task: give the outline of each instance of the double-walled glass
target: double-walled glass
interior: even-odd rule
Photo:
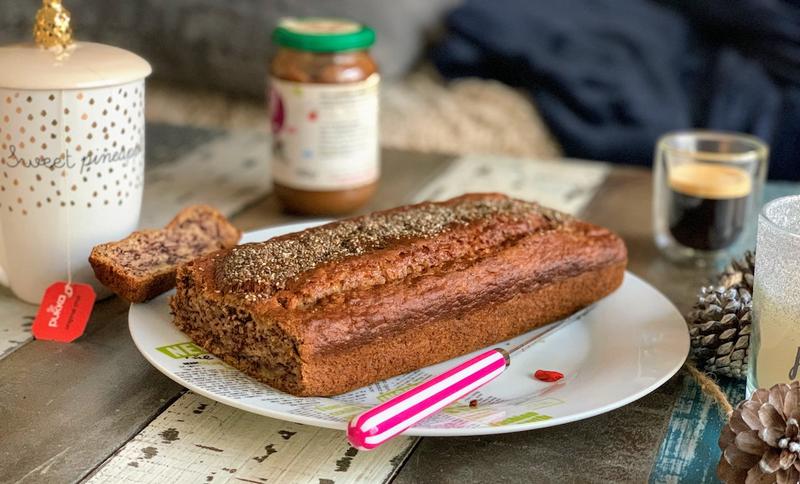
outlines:
[[[691,261],[701,264],[710,264],[730,255],[731,249],[752,240],[753,230],[767,169],[768,148],[761,140],[748,135],[708,131],[688,131],[668,134],[659,140],[655,154],[654,201],[654,229],[656,245],[672,260]]]
[[[753,332],[750,343],[748,374],[748,392],[760,387],[768,388],[777,383],[797,380],[800,373],[800,195],[775,199],[764,206],[759,216],[753,293],[754,316]]]

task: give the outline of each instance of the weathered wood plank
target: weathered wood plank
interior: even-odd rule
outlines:
[[[332,483],[341,484],[365,482],[374,483],[384,482],[403,460],[415,441],[411,438],[399,438],[373,452],[360,452],[348,445],[343,432],[286,422],[241,411],[189,392],[180,398],[120,450],[88,480],[89,484],[126,482],[135,484],[218,482],[251,482]]]
[[[366,213],[376,210],[386,209],[405,203],[410,203],[415,193],[446,171],[453,157],[444,155],[411,153],[393,150],[383,150],[382,155],[381,179],[377,193],[373,199],[357,213]],[[244,230],[253,230],[266,227],[309,220],[309,218],[283,213],[278,202],[274,196],[268,196],[247,207],[237,215],[236,221],[238,226]]]
[[[0,361],[0,468],[4,482],[68,482],[77,480],[134,434],[182,390],[179,386],[162,376],[135,352],[127,330],[127,304],[115,297],[97,305],[83,337],[71,345],[34,340]]]
[[[36,306],[24,302],[16,298],[8,288],[4,287],[0,287],[0,360],[8,355],[13,351],[31,340],[31,326],[37,310]]]
[[[423,438],[394,479],[393,484],[413,484],[423,482],[448,484],[481,482],[500,483],[646,483],[653,460],[653,455],[662,437],[678,385],[674,379],[655,392],[632,404],[621,409],[579,422],[526,432],[462,438]]]
[[[716,471],[719,454],[718,441],[721,430],[726,420],[714,399],[704,393],[695,380],[685,371],[680,374],[682,382],[678,398],[671,417],[670,423],[653,466],[649,482],[654,483],[671,483],[686,482],[711,484],[719,482]],[[744,397],[744,382],[738,382],[725,378],[720,383],[723,390],[732,402],[737,402]]]
[[[147,170],[140,227],[159,227],[167,223],[181,207],[197,203],[208,203],[227,215],[236,213],[245,206],[258,200],[271,191],[269,168],[269,137],[258,131],[244,131],[225,134],[182,153],[170,162],[161,163]]]
[[[470,192],[501,192],[513,197],[536,201],[546,206],[569,213],[579,213],[592,197],[611,169],[604,163],[570,160],[550,161],[528,160],[486,155],[468,155],[457,160],[440,176],[419,191],[415,196],[414,200],[442,200]]]

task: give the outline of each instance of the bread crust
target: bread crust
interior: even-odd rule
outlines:
[[[476,203],[512,204],[514,208],[447,225],[442,231],[421,236],[381,240],[377,248],[340,258],[322,260],[284,280],[261,278],[233,281],[229,267],[237,249],[220,251],[192,261],[179,269],[176,295],[171,302],[175,324],[198,344],[235,367],[275,388],[299,396],[322,396],[338,394],[488,346],[565,317],[609,294],[622,283],[627,256],[624,244],[613,232],[525,202],[514,201],[497,194],[472,194],[438,204],[448,209]],[[370,220],[387,220],[386,215],[423,213],[428,204],[397,208],[352,221],[366,227]],[[303,235],[292,234],[274,240],[303,241]],[[335,224],[312,230],[342,231]],[[316,240],[319,233],[305,236]]]

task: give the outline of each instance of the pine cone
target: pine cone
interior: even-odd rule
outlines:
[[[721,433],[719,444],[722,454],[717,470],[718,477],[725,483],[800,483],[800,400],[800,382],[795,381],[790,384],[777,384],[769,390],[760,389],[753,393],[750,399],[742,402],[737,406]]]
[[[698,367],[710,373],[741,379],[746,378],[748,349],[751,328],[752,290],[754,258],[753,252],[747,252],[742,259],[734,260],[718,277],[718,284],[702,287],[698,293],[698,299],[687,318],[691,342],[691,355]]]
[[[755,257],[754,251],[747,251],[741,259],[734,259],[723,271],[719,276],[719,283],[726,288],[739,287],[744,287],[752,294],[753,288]]]
[[[751,329],[751,309],[752,297],[749,291],[743,287],[726,289],[722,286],[707,286],[700,289],[698,301],[688,317],[692,356],[699,366],[708,372],[740,379],[745,378],[747,367],[747,352]]]

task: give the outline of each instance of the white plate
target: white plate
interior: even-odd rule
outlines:
[[[622,287],[595,305],[591,311],[523,352],[512,355],[512,364],[498,379],[407,431],[408,435],[433,436],[458,436],[503,433],[553,426],[594,416],[620,407],[650,393],[670,378],[682,365],[689,351],[689,339],[685,323],[679,311],[658,291],[632,274],[626,273]],[[171,379],[200,394],[225,404],[258,414],[299,423],[344,430],[348,419],[362,410],[387,399],[394,393],[443,371],[472,356],[467,355],[331,398],[296,397],[282,393],[254,380],[197,347],[171,323],[167,294],[146,303],[131,305],[129,325],[134,342],[147,360]],[[246,234],[244,241],[259,241],[316,225],[312,223],[271,228]],[[558,370],[566,377],[557,383],[543,383],[531,377],[536,369]],[[507,347],[525,339],[530,333],[498,345]],[[477,408],[469,407],[468,402],[478,399]]]

